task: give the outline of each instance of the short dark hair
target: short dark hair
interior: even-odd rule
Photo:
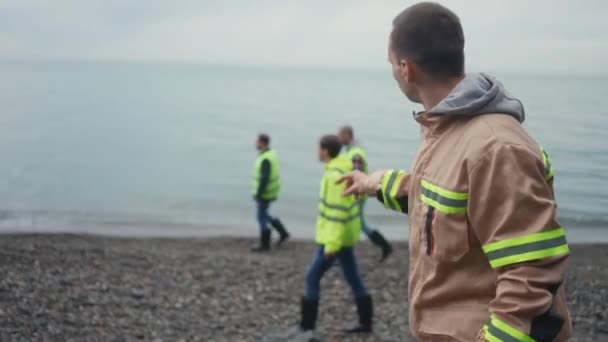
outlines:
[[[399,14],[393,21],[393,28],[390,39],[391,49],[398,59],[406,58],[410,59],[432,78],[439,79],[462,76],[464,72],[465,59],[464,54],[464,46],[465,42],[464,35],[460,20],[456,14],[447,8],[439,4],[431,2],[422,2],[409,7]]]
[[[327,150],[331,158],[334,158],[338,156],[342,147],[342,145],[339,140],[338,136],[331,134],[327,135],[324,135],[320,140],[320,146],[322,149]]]
[[[341,127],[341,130],[345,132],[352,138],[354,137],[354,132],[352,126],[348,125],[345,125]]]
[[[264,133],[260,133],[258,136],[258,140],[266,145],[269,145],[270,143],[270,139],[269,135]]]

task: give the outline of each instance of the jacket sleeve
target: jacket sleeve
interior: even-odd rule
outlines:
[[[385,173],[382,179],[380,186],[376,194],[377,198],[386,208],[407,214],[408,210],[408,198],[409,174],[404,171],[389,169]]]
[[[469,184],[468,215],[473,232],[478,239],[490,265],[497,273],[495,297],[489,304],[490,317],[478,336],[478,341],[552,341],[562,328],[565,318],[551,312],[554,297],[564,278],[565,266],[569,251],[564,232],[556,220],[556,205],[541,154],[526,147],[503,145],[488,153],[469,170]]]
[[[258,187],[256,194],[256,199],[261,199],[264,192],[269,182],[270,172],[270,163],[268,159],[264,159],[261,164],[260,179]]]
[[[324,247],[326,252],[333,253],[341,249],[343,239],[346,229],[346,224],[353,219],[353,213],[358,214],[358,209],[352,208],[356,203],[353,196],[343,197],[342,192],[344,188],[344,184],[336,184],[338,177],[327,177],[325,185],[326,193],[324,197],[325,201],[323,204],[323,214],[326,221],[325,226],[327,239]]]

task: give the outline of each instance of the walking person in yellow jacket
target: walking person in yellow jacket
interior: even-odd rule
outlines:
[[[353,169],[361,171],[367,174],[369,165],[368,166],[367,154],[365,150],[355,142],[353,127],[346,125],[338,129],[338,136],[343,147],[343,153],[348,159],[352,161]],[[365,233],[372,243],[381,248],[382,254],[380,261],[384,261],[392,252],[392,247],[390,244],[378,230],[373,228],[368,225],[364,215],[364,209],[366,200],[365,197],[360,199],[359,203],[361,219],[361,230]]]
[[[572,331],[565,298],[564,277],[569,251],[564,231],[558,222],[553,187],[554,169],[548,154],[528,134],[521,125],[524,119],[523,105],[508,94],[500,83],[486,74],[464,74],[464,35],[459,19],[452,11],[436,3],[419,3],[406,9],[395,18],[389,44],[389,59],[394,77],[402,91],[410,101],[422,104],[424,111],[413,115],[421,128],[421,144],[410,172],[395,170],[378,171],[370,175],[357,171],[343,178],[348,185],[345,195],[376,195],[386,207],[409,214],[409,319],[411,332],[421,341],[566,341]]]
[[[276,151],[270,149],[270,137],[266,134],[259,134],[256,143],[256,149],[260,152],[255,163],[255,169],[252,192],[257,208],[257,219],[260,231],[260,239],[259,244],[251,249],[255,252],[262,252],[270,250],[271,234],[271,229],[267,226],[270,224],[279,234],[279,239],[276,246],[280,246],[290,236],[283,224],[278,218],[270,216],[268,212],[270,204],[278,199],[281,187],[278,158]]]
[[[344,331],[348,333],[367,333],[372,331],[372,321],[373,315],[372,298],[368,293],[359,274],[354,251],[354,247],[359,239],[361,229],[358,203],[353,196],[343,196],[344,186],[337,184],[338,179],[352,170],[352,162],[340,154],[341,145],[338,137],[334,135],[326,135],[321,138],[319,145],[319,158],[325,165],[325,171],[321,181],[318,208],[318,214],[315,240],[318,246],[313,263],[308,270],[305,277],[306,285],[305,295],[301,300],[301,320],[299,325],[294,329],[265,340],[266,341],[308,341],[314,338],[314,330],[316,325],[320,293],[320,282],[323,276],[337,261],[354,296],[360,324],[354,328]]]

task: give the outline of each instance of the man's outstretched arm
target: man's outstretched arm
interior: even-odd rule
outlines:
[[[370,196],[375,196],[386,208],[404,213],[407,213],[407,196],[408,192],[410,175],[404,171],[390,169],[388,170],[381,170],[374,172],[368,176],[362,172],[356,171],[342,177],[339,181],[340,183],[345,182],[346,184],[343,195]]]

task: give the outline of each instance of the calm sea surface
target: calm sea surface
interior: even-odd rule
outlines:
[[[256,134],[261,131],[270,133],[280,157],[284,189],[280,200],[272,209],[301,237],[313,236],[318,183],[323,168],[316,159],[316,145],[319,135],[335,132],[337,125],[352,123],[361,144],[369,150],[371,168],[396,167],[406,169],[410,167],[419,139],[419,129],[411,114],[417,107],[401,95],[389,71],[304,70],[273,68],[196,66],[192,65],[108,63],[4,63],[0,67],[0,231],[71,231],[144,235],[219,234],[251,235],[256,233],[250,189],[253,162],[256,155],[253,145]],[[604,102],[608,89],[608,78],[571,76],[536,76],[496,75],[512,93],[523,101],[527,112],[526,128],[551,154],[556,172],[556,188],[562,225],[569,230],[569,236],[583,240],[608,239],[608,110]],[[376,204],[369,204],[368,220],[395,238],[406,238],[406,218],[385,212]]]

